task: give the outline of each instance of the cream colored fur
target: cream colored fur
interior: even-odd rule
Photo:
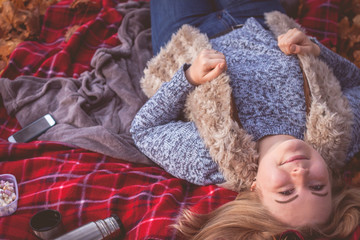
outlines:
[[[258,158],[256,144],[252,139],[251,135],[247,134],[232,118],[231,99],[231,88],[229,82],[229,76],[224,73],[212,81],[199,86],[188,96],[185,111],[188,120],[195,123],[213,159],[218,165],[226,180],[223,186],[238,192],[249,188],[256,175]],[[342,96],[339,84],[329,68],[319,60],[313,57],[305,56],[299,56],[304,71],[309,83],[312,96],[311,108],[307,120],[307,130],[305,134],[305,141],[312,145],[326,160],[330,168],[336,168],[343,165],[348,147],[350,142],[351,132],[352,115],[346,99]],[[149,61],[147,67],[144,71],[144,76],[141,80],[141,86],[146,95],[150,97],[156,93],[162,83],[169,81],[178,69],[185,63],[191,63],[202,49],[211,49],[209,39],[195,28],[185,24],[177,33],[173,35],[170,41],[158,54]],[[272,12],[265,15],[268,24],[275,35],[279,35],[294,27],[301,28],[297,23],[282,13]]]
[[[303,56],[299,55],[300,62],[302,63],[302,68],[309,83],[312,100],[310,110],[307,119],[307,130],[305,134],[305,141],[312,145],[323,157],[331,169],[335,169],[343,166],[351,139],[351,128],[353,120],[353,116],[347,100],[342,94],[339,82],[326,64],[317,58],[310,56]],[[302,29],[296,22],[280,12],[272,12],[264,15],[268,26],[275,36],[285,33],[292,28]]]

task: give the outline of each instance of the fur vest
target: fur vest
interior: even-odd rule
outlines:
[[[218,165],[226,181],[223,186],[238,192],[249,188],[257,173],[258,157],[255,143],[252,138],[237,122],[234,116],[236,114],[232,105],[232,98],[228,75],[224,73],[215,79],[197,87],[187,98],[185,113],[186,117],[189,121],[194,121],[201,136],[212,158]],[[325,159],[330,169],[335,170],[344,164],[351,138],[352,113],[346,99],[342,94],[340,84],[327,65],[315,57],[298,55],[306,84],[310,91],[310,97],[309,110],[307,114],[306,131],[304,140],[315,148]],[[144,76],[141,80],[141,86],[146,95],[152,97],[164,81],[169,81],[178,69],[185,63],[191,63],[202,49],[210,49],[211,45],[206,35],[201,33],[195,28],[185,24],[178,32],[174,34],[168,44],[155,56],[149,61],[147,67],[144,71]],[[267,24],[275,36],[282,34],[293,28],[301,28],[294,20],[279,12],[276,11],[264,14]]]

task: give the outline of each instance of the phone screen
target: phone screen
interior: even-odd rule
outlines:
[[[50,114],[48,114],[30,124],[17,132],[8,138],[9,142],[26,142],[30,141],[34,139],[56,124],[55,120],[54,120]]]

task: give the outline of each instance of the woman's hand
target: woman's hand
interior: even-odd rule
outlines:
[[[304,33],[298,29],[294,28],[295,29],[291,29],[286,33],[278,36],[278,45],[281,51],[285,53],[286,55],[297,54],[303,55],[307,54],[317,56],[319,56],[320,52],[320,47],[309,39],[309,37]]]
[[[213,50],[206,49],[201,51],[190,67],[186,70],[185,74],[187,79],[191,84],[196,85],[200,85],[214,79],[226,70],[227,66],[225,56],[221,53],[217,51]]]

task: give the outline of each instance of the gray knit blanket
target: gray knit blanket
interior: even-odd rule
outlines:
[[[21,126],[25,126],[49,112],[55,119],[57,124],[38,138],[41,140],[60,141],[109,156],[132,162],[150,164],[154,164],[137,149],[129,132],[131,122],[137,111],[147,100],[140,87],[139,82],[147,62],[152,56],[149,3],[128,2],[118,4],[117,10],[124,15],[121,25],[118,30],[118,37],[121,43],[120,45],[110,49],[102,48],[97,50],[92,59],[91,63],[93,70],[82,73],[78,79],[57,77],[47,79],[30,76],[21,76],[13,80],[0,78],[0,91],[5,106],[9,114],[16,117]]]

